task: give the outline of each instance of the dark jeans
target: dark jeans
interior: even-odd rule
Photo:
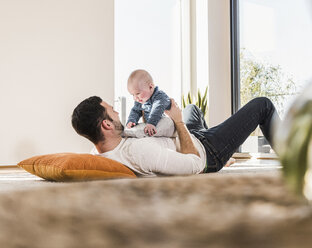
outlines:
[[[272,139],[271,126],[272,118],[276,111],[272,102],[268,98],[262,97],[251,100],[236,113],[222,123],[212,128],[208,128],[201,111],[197,106],[192,104],[187,106],[183,111],[183,119],[189,131],[197,137],[202,143],[205,148],[207,156],[207,167],[205,172],[216,172],[223,168],[226,163],[233,154],[255,129],[259,124],[263,134],[272,147]]]

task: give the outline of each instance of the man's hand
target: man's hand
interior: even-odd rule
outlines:
[[[200,157],[200,156],[194,144],[190,134],[188,130],[183,122],[182,115],[182,111],[174,100],[175,99],[171,99],[171,109],[164,112],[174,121],[175,125],[178,135],[178,137],[180,141],[180,152],[186,154],[194,154]]]
[[[137,123],[129,122],[128,122],[126,126],[126,127],[130,129],[131,128],[135,126],[136,124]]]
[[[170,110],[166,110],[165,112],[174,122],[175,123],[183,122],[182,117],[182,112],[178,105],[177,104],[174,100],[174,99],[171,98],[171,106]]]
[[[154,125],[150,124],[147,123],[145,129],[144,127],[144,132],[150,136],[154,136],[152,135],[156,134],[156,127]]]

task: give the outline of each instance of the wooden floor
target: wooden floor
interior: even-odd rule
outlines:
[[[22,169],[18,167],[2,167],[2,169],[0,165],[0,192],[5,192],[13,190],[19,190],[17,191],[24,190],[33,189],[33,188],[45,186],[52,186],[61,185],[64,183],[56,183],[47,181],[29,173]]]
[[[249,159],[236,159],[235,163],[229,167],[225,167],[218,173],[238,173],[242,174],[253,173],[264,173],[274,171],[280,171],[282,167],[279,161],[275,159],[262,159],[253,158]]]
[[[11,166],[11,167],[0,166],[0,192],[14,191],[27,190],[39,187],[55,187],[59,186],[64,185],[64,183],[54,182],[50,182],[33,175],[23,170],[18,167]],[[264,159],[259,159],[253,158],[248,160],[240,159],[236,159],[235,163],[229,167],[224,167],[220,172],[213,174],[216,176],[222,176],[222,174],[226,174],[241,175],[243,174],[248,175],[248,174],[253,175],[257,173],[263,174],[264,173],[272,174],[273,173],[280,173],[281,166],[278,160]]]

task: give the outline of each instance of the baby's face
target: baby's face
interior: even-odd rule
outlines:
[[[143,104],[152,96],[154,89],[154,85],[147,82],[137,81],[132,81],[128,86],[128,90],[131,95],[133,95],[133,97],[135,101]]]

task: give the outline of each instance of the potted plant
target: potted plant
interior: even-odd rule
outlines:
[[[199,89],[198,91],[195,99],[194,100],[189,91],[187,95],[185,100],[184,94],[182,97],[182,107],[184,108],[189,104],[194,104],[200,108],[202,112],[207,123],[208,121],[208,94],[207,96],[208,90],[208,85],[205,90],[203,96],[200,91]]]

